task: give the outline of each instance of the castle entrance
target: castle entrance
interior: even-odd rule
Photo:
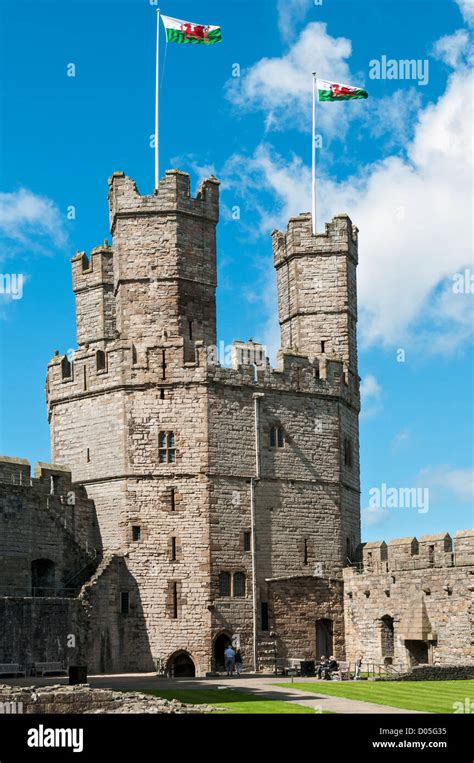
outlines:
[[[333,653],[333,621],[329,619],[321,619],[316,621],[315,628],[316,626],[316,660],[319,660],[323,656],[330,657]]]
[[[226,633],[222,633],[215,638],[214,647],[214,660],[215,670],[218,672],[223,672],[225,669],[225,661],[224,654],[225,650],[232,642],[232,636]]]
[[[170,658],[168,665],[168,674],[172,677],[178,678],[185,677],[195,677],[196,674],[194,662],[188,653],[184,652],[180,652]]]

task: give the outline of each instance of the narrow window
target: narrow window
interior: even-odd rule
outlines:
[[[192,340],[193,338],[193,322],[191,321],[188,322],[189,335],[189,339]]]
[[[284,439],[283,430],[280,426],[277,429],[277,444],[278,448],[283,448],[284,446]]]
[[[176,547],[177,549],[176,542],[176,537],[173,536],[171,539],[170,556],[170,560],[174,562],[175,560],[176,562]]]
[[[429,567],[434,567],[434,555],[435,549],[434,545],[429,545],[428,548],[428,561]]]
[[[243,548],[244,552],[247,552],[251,550],[251,535],[250,531],[245,531],[243,534]]]
[[[347,561],[350,562],[351,562],[352,551],[351,548],[351,543],[350,538],[346,538],[346,549]]]
[[[96,370],[99,371],[104,371],[106,367],[106,359],[105,352],[101,350],[98,350],[96,354]]]
[[[175,488],[171,488],[170,491],[170,507],[171,511],[175,511],[176,509],[175,496]]]
[[[175,463],[176,458],[175,441],[175,437],[173,432],[160,431],[158,439],[159,459],[159,464],[170,463]]]
[[[271,448],[275,448],[276,446],[276,430],[273,426],[270,431],[270,446]]]
[[[84,364],[83,371],[83,387],[84,391],[87,390],[87,370],[85,365]]]
[[[321,353],[325,354],[325,347],[326,341],[324,340],[322,341],[321,342]]]
[[[61,367],[62,379],[67,379],[71,378],[72,374],[72,367],[70,362],[67,357],[68,356],[64,356],[61,361]]]
[[[219,576],[219,596],[231,596],[231,577],[230,573],[226,572],[221,572]]]
[[[278,426],[273,426],[270,431],[270,436],[269,440],[271,448],[276,448],[280,449],[284,447],[284,432],[282,427]]]
[[[135,345],[132,345],[132,365],[138,364],[137,363],[137,351]]]
[[[165,391],[162,387],[160,390],[160,400],[164,400],[165,398]]]
[[[306,537],[304,540],[304,557],[303,561],[304,565],[308,565],[308,540]]]
[[[132,538],[134,542],[137,542],[141,540],[141,527],[139,526],[132,526]]]
[[[87,463],[90,463],[90,450],[88,447],[86,450],[86,459]]]
[[[166,378],[166,352],[164,349],[162,352],[162,379],[165,380]]]
[[[50,495],[56,495],[58,494],[59,482],[59,477],[54,475],[51,475],[50,480]]]
[[[171,615],[173,619],[178,619],[178,586],[177,582],[172,582],[172,610]]]
[[[345,437],[343,443],[343,448],[344,464],[350,468],[352,467],[353,463],[353,448],[352,441],[349,437]]]
[[[261,605],[261,630],[263,631],[267,631],[269,630],[268,607],[268,603],[266,602],[262,602]]]
[[[244,597],[246,592],[246,578],[245,573],[241,572],[236,572],[233,577],[233,593],[234,597]]]
[[[129,596],[129,592],[127,591],[122,591],[120,595],[120,612],[125,615],[129,614],[129,603],[130,605]]]

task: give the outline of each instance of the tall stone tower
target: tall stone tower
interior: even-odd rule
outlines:
[[[47,391],[53,461],[70,466],[75,482],[83,483],[96,508],[105,557],[87,594],[91,619],[91,664],[102,670],[151,669],[157,660],[176,673],[192,664],[200,675],[221,664],[224,645],[234,636],[259,666],[278,650],[313,654],[316,619],[333,622],[334,648],[341,655],[343,640],[341,571],[360,542],[358,432],[359,389],[356,348],[356,295],[357,233],[346,216],[333,218],[324,235],[312,236],[309,216],[291,219],[286,233],[273,233],[283,342],[276,370],[271,368],[260,345],[237,343],[232,368],[221,367],[210,347],[216,346],[216,226],[218,219],[218,180],[207,179],[193,199],[187,174],[169,170],[155,194],[141,197],[131,179],[115,172],[109,183],[111,243],[72,258],[78,345],[73,358],[55,356],[48,366]],[[295,618],[300,623],[298,639],[294,639]]]
[[[352,385],[357,385],[357,355],[356,334],[357,312],[356,270],[358,262],[357,241],[357,229],[346,214],[336,216],[326,227],[326,233],[313,236],[311,215],[302,215],[290,219],[287,233],[274,233],[274,260],[277,273],[279,318],[281,329],[282,348],[295,349],[300,353],[316,358],[324,364],[327,357],[336,357],[343,361],[345,372]]]

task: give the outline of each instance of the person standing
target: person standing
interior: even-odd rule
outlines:
[[[235,652],[230,643],[224,652],[225,664],[225,668],[227,676],[231,676],[233,672],[235,663]]]
[[[360,656],[356,659],[355,664],[355,671],[354,680],[359,680],[360,678],[362,662],[362,657]]]
[[[242,672],[243,660],[241,650],[240,648],[237,648],[235,655],[235,667],[237,675],[238,676],[240,676]]]

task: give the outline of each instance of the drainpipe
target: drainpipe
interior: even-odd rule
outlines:
[[[260,399],[264,397],[263,393],[253,393],[254,405],[254,422],[255,444],[255,476],[250,479],[250,501],[251,523],[251,547],[252,569],[252,594],[253,626],[253,663],[254,673],[258,668],[258,645],[257,640],[258,606],[256,550],[256,487],[260,478],[260,409],[259,405]]]

